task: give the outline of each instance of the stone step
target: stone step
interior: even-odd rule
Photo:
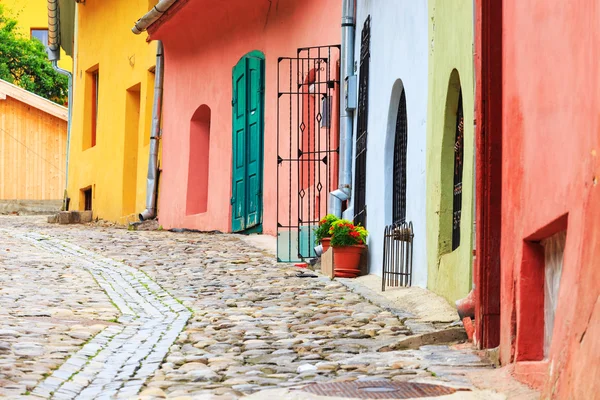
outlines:
[[[93,215],[93,211],[61,211],[56,214],[48,217],[48,223],[68,224],[87,223],[92,222]]]

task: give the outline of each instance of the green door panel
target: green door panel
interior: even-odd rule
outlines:
[[[245,138],[246,124],[246,88],[247,84],[246,63],[244,58],[233,70],[233,108],[232,112],[233,116],[233,167],[232,202],[232,231],[237,232],[245,229],[245,198],[246,194],[245,185],[245,170],[246,156],[245,152],[240,150],[245,148],[246,144]]]
[[[239,232],[254,229],[262,223],[263,154],[264,122],[264,59],[253,55],[247,55],[233,68],[233,99],[232,103],[233,127],[233,157],[232,200],[232,232]]]

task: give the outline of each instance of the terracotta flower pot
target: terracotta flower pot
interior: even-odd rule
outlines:
[[[363,245],[352,245],[354,246],[333,247],[334,255],[334,275],[337,277],[342,277],[353,278],[359,276],[360,272],[360,266],[361,256],[365,246]]]
[[[321,240],[321,244],[323,249],[323,253],[325,253],[330,247],[330,243],[331,239],[329,236],[328,238],[324,238]]]

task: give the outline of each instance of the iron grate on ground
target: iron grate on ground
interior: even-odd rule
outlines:
[[[368,381],[362,382],[345,382],[316,384],[308,385],[300,390],[322,396],[372,399],[404,399],[441,396],[455,393],[457,389],[439,385],[409,382]]]

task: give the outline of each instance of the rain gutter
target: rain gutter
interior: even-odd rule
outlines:
[[[338,217],[342,217],[342,203],[350,199],[351,193],[353,140],[353,121],[354,107],[350,104],[354,104],[353,98],[356,94],[356,78],[354,72],[355,17],[356,6],[354,0],[343,0],[342,10],[343,14],[341,23],[342,31],[341,71],[345,89],[345,95],[340,97],[340,153],[339,186],[337,190],[330,192],[330,206],[329,213],[336,215]]]
[[[158,161],[159,143],[161,135],[161,122],[163,93],[164,71],[164,58],[162,42],[158,40],[156,60],[153,109],[152,114],[152,122],[150,136],[150,151],[148,164],[147,181],[146,209],[139,214],[140,221],[156,218],[157,211],[158,173]]]
[[[167,12],[172,5],[178,1],[176,0],[160,0],[148,13],[143,16],[137,21],[132,29],[132,32],[137,35],[138,35],[147,30],[147,28],[159,19],[163,14]]]
[[[54,70],[63,75],[68,77],[68,115],[67,134],[66,155],[65,186],[63,202],[63,210],[67,212],[69,204],[69,199],[67,195],[68,183],[68,178],[71,135],[72,114],[73,106],[73,78],[72,73],[59,67],[57,63],[60,58],[60,16],[58,0],[48,0],[47,7],[48,5],[48,56]]]

